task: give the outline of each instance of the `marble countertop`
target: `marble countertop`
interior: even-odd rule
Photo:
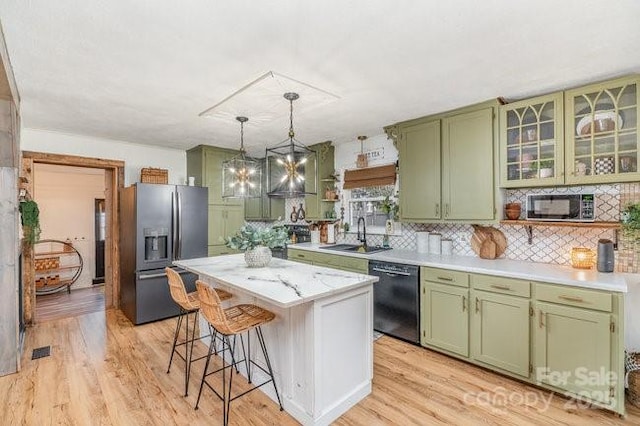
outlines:
[[[177,266],[199,275],[213,278],[224,285],[241,290],[267,302],[281,307],[286,308],[376,282],[378,277],[310,265],[281,259],[273,258],[268,266],[264,268],[250,268],[246,265],[243,254],[182,260],[173,262]]]
[[[521,279],[595,289],[619,292],[628,292],[628,285],[636,285],[635,274],[617,273],[601,273],[594,270],[581,270],[567,266],[502,259],[487,260],[472,256],[451,256],[422,254],[413,251],[393,249],[372,254],[363,254],[321,249],[328,244],[313,245],[309,243],[299,243],[301,244],[290,245],[289,248],[307,250],[322,253],[363,258],[367,259],[455,270],[473,273],[486,274]]]

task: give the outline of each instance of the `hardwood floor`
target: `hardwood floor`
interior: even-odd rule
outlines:
[[[174,361],[170,375],[166,371],[175,319],[134,327],[120,311],[109,310],[39,323],[27,331],[21,373],[0,377],[0,411],[3,415],[2,424],[15,425],[65,424],[94,425],[208,425],[221,423],[221,404],[210,391],[204,393],[198,411],[193,410],[203,361],[194,364],[189,396],[183,397],[183,364]],[[628,415],[624,420],[606,411],[584,408],[566,408],[572,401],[445,356],[383,336],[374,343],[374,381],[372,394],[336,421],[336,425],[429,425],[433,424],[538,425],[599,425],[640,424],[640,411],[627,403]],[[293,425],[298,423],[262,393],[256,391],[232,403],[230,423],[237,425]],[[31,360],[32,349],[51,345],[51,357]]]
[[[104,285],[99,285],[91,287],[73,290],[68,294],[66,290],[51,294],[37,296],[36,301],[36,322],[47,321],[91,313],[105,311],[105,289]]]

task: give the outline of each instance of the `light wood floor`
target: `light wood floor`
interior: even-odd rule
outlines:
[[[97,285],[91,287],[73,290],[68,294],[66,290],[51,294],[37,296],[36,301],[36,322],[53,320],[91,313],[105,311],[104,285]]]
[[[109,310],[90,314],[39,323],[27,331],[21,373],[0,378],[0,402],[1,424],[12,425],[72,424],[87,425],[220,425],[221,405],[210,391],[204,394],[199,411],[193,411],[202,363],[194,365],[189,397],[182,397],[183,365],[175,362],[170,374],[165,374],[174,323],[172,319],[135,327],[119,311]],[[488,425],[595,425],[640,424],[640,410],[628,406],[629,415],[625,421],[603,410],[566,408],[569,400],[433,352],[385,336],[375,341],[373,393],[337,420],[336,425],[429,425],[433,424]],[[292,425],[297,423],[261,392],[256,391],[232,403],[231,425]],[[51,344],[51,357],[30,360],[32,349]],[[546,410],[542,398],[552,401]]]

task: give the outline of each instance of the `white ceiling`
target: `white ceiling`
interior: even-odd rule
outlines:
[[[240,129],[235,119],[219,120],[198,115],[271,70],[338,96],[337,100],[313,107],[301,99],[294,104],[294,123],[298,139],[307,144],[328,140],[338,143],[354,140],[356,136],[380,134],[384,125],[502,96],[516,99],[620,75],[640,72],[640,0],[540,0],[536,1],[486,0],[429,1],[351,0],[188,1],[162,0],[0,0],[0,17],[21,96],[24,126],[185,149],[199,144],[238,147]],[[286,138],[288,126],[288,102],[282,99],[282,113],[271,120],[251,121],[252,104],[238,107],[251,119],[245,129],[245,146],[253,154]]]

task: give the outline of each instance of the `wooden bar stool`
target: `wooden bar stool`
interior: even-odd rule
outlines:
[[[195,337],[196,326],[198,319],[198,314],[200,307],[200,303],[197,292],[187,293],[184,283],[178,272],[171,268],[165,268],[168,279],[170,293],[175,303],[179,306],[180,310],[175,330],[172,349],[167,372],[169,374],[174,354],[176,354],[185,361],[185,396],[188,396],[188,388],[191,364],[194,361],[205,358],[205,356],[193,359],[193,348]],[[221,289],[215,289],[215,292],[218,296],[219,300],[227,300],[232,298],[232,294]],[[178,342],[180,332],[183,320],[185,324],[185,340]],[[189,315],[194,313],[192,326],[191,337],[189,337]],[[177,348],[183,345],[186,347],[184,356]]]
[[[281,411],[283,410],[281,401],[274,378],[272,369],[261,327],[275,318],[275,314],[258,306],[250,304],[241,304],[225,309],[221,306],[221,299],[213,288],[198,279],[196,286],[201,306],[201,313],[208,323],[212,334],[216,332],[222,335],[223,339],[222,360],[222,367],[212,372],[207,372],[215,344],[212,337],[207,357],[195,409],[198,407],[203,388],[205,384],[223,401],[223,424],[227,425],[229,421],[230,402],[272,381]],[[231,398],[231,390],[234,368],[245,361],[249,383],[251,383],[251,365],[254,365],[271,377],[264,382]],[[265,360],[267,368],[266,370],[261,366],[250,359],[250,354],[245,353],[242,333],[246,332],[249,339],[249,330],[254,330]],[[206,377],[222,370],[222,381],[223,387],[221,395],[206,381]],[[243,349],[244,359],[238,361],[234,355],[236,339],[239,334]],[[225,365],[224,353],[228,349],[231,357],[231,364]],[[226,369],[230,370],[228,387],[226,381]],[[232,345],[230,336],[234,336]]]

